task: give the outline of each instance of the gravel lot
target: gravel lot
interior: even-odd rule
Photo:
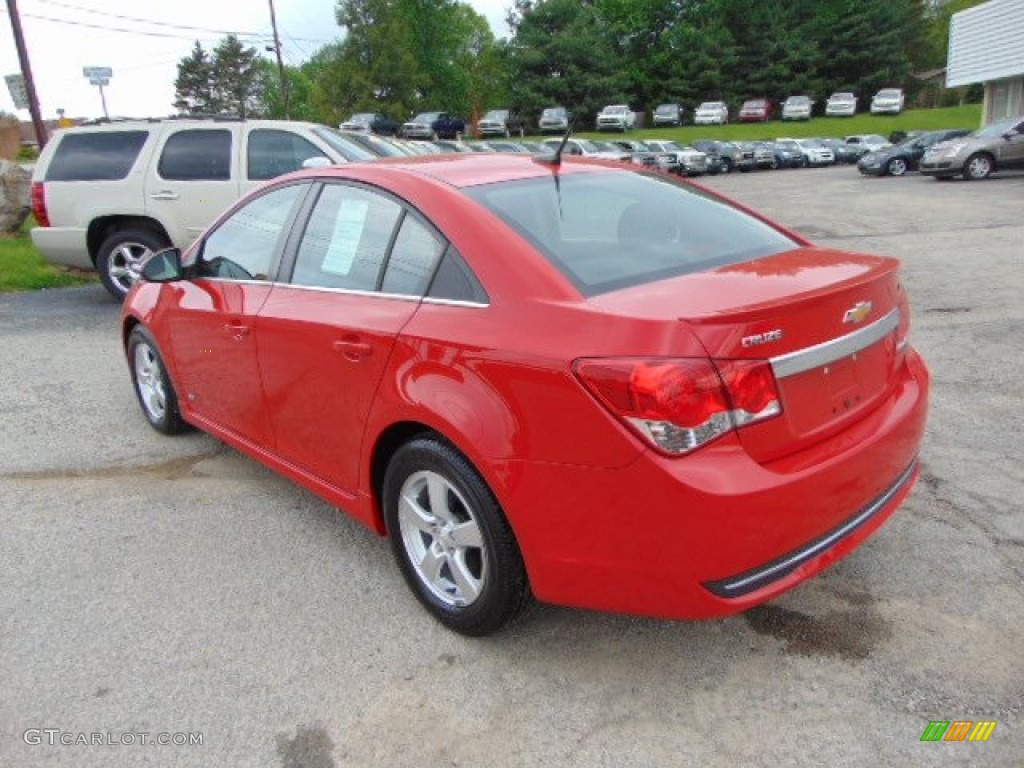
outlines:
[[[814,581],[749,614],[706,623],[669,623],[540,606],[508,632],[485,640],[465,640],[437,626],[415,603],[393,566],[387,544],[305,492],[202,434],[166,439],[151,431],[136,408],[116,333],[117,308],[99,286],[0,298],[0,766],[132,766],[545,766],[1020,765],[1024,759],[1024,486],[1021,339],[1024,309],[1024,174],[977,183],[862,177],[847,167],[729,175],[706,182],[827,245],[903,257],[914,310],[912,338],[934,371],[932,411],[920,482],[909,500],[872,541]],[[25,729],[56,729],[71,734],[202,733],[202,746],[113,745],[55,746],[25,744]],[[997,720],[987,743],[920,743],[928,720]]]

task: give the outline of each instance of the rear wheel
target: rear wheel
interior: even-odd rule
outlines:
[[[723,157],[722,162],[721,173],[728,173],[732,171],[733,165],[731,159]]]
[[[982,180],[987,178],[991,175],[993,168],[993,162],[991,156],[985,153],[977,153],[968,158],[963,170],[963,177],[967,180]]]
[[[511,529],[501,509],[479,474],[459,452],[438,438],[426,437],[415,439],[398,450],[388,466],[383,485],[383,507],[394,556],[408,585],[425,608],[444,625],[462,634],[475,637],[493,633],[511,621],[530,603],[531,595],[522,557]]]
[[[130,228],[116,231],[105,239],[97,252],[96,265],[101,281],[110,294],[121,302],[130,289],[138,279],[141,266],[153,253],[171,245],[166,238],[150,230],[142,228]]]

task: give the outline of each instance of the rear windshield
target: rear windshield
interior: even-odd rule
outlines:
[[[46,181],[86,181],[119,180],[127,176],[148,136],[148,131],[111,131],[86,133],[66,133],[62,138],[46,172]]]
[[[770,226],[700,192],[668,178],[632,172],[595,172],[495,183],[464,189],[465,193],[492,211],[528,240],[587,297],[720,266],[743,262],[793,249],[797,244]]]

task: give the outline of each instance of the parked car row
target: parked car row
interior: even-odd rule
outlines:
[[[442,111],[421,112],[407,122],[399,123],[380,113],[357,113],[339,125],[342,130],[416,139],[459,138],[467,134],[468,122]],[[767,122],[778,116],[783,120],[810,120],[815,102],[807,95],[793,95],[784,100],[780,110],[769,98],[746,99],[736,113],[739,122]],[[529,119],[507,108],[489,110],[476,124],[476,136],[524,137],[532,129]],[[594,123],[595,130],[625,132],[636,127],[637,114],[628,104],[606,105],[598,114]],[[706,101],[694,109],[692,119],[694,125],[724,125],[730,121],[730,107],[723,101]],[[540,133],[564,133],[574,117],[572,112],[561,105],[543,109],[536,125]],[[885,88],[875,94],[870,107],[871,114],[898,114],[904,108],[904,93],[900,88]],[[686,122],[686,109],[680,103],[663,103],[652,111],[652,126],[657,127],[678,127]],[[825,105],[824,114],[831,117],[851,116],[857,112],[858,97],[853,93],[838,92],[831,95]]]

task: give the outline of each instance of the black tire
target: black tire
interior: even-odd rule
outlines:
[[[188,424],[181,418],[177,394],[155,341],[150,333],[142,325],[137,325],[130,334],[127,349],[128,359],[133,387],[144,415],[151,426],[157,431],[166,435],[174,435],[190,429]]]
[[[974,181],[987,179],[991,174],[994,169],[994,162],[992,156],[984,152],[979,152],[970,156],[964,164],[962,173],[965,180]]]
[[[407,584],[424,607],[441,623],[464,636],[483,636],[498,631],[522,612],[532,598],[523,560],[513,533],[493,494],[471,464],[452,446],[435,437],[419,437],[402,446],[391,459],[384,478],[382,502],[393,553]],[[459,542],[459,531],[472,539],[472,543]],[[423,573],[424,569],[437,571],[433,581]],[[408,500],[400,517],[399,502],[403,497]]]
[[[123,301],[131,287],[137,279],[137,269],[152,253],[171,246],[166,237],[151,230],[139,227],[133,227],[116,231],[102,242],[96,255],[96,268],[102,283],[108,292],[119,301]]]
[[[733,168],[733,164],[731,159],[723,157],[722,160],[721,173],[725,174],[731,172]]]
[[[909,169],[909,165],[904,158],[896,157],[889,160],[886,166],[886,170],[889,175],[898,177],[906,174]]]

